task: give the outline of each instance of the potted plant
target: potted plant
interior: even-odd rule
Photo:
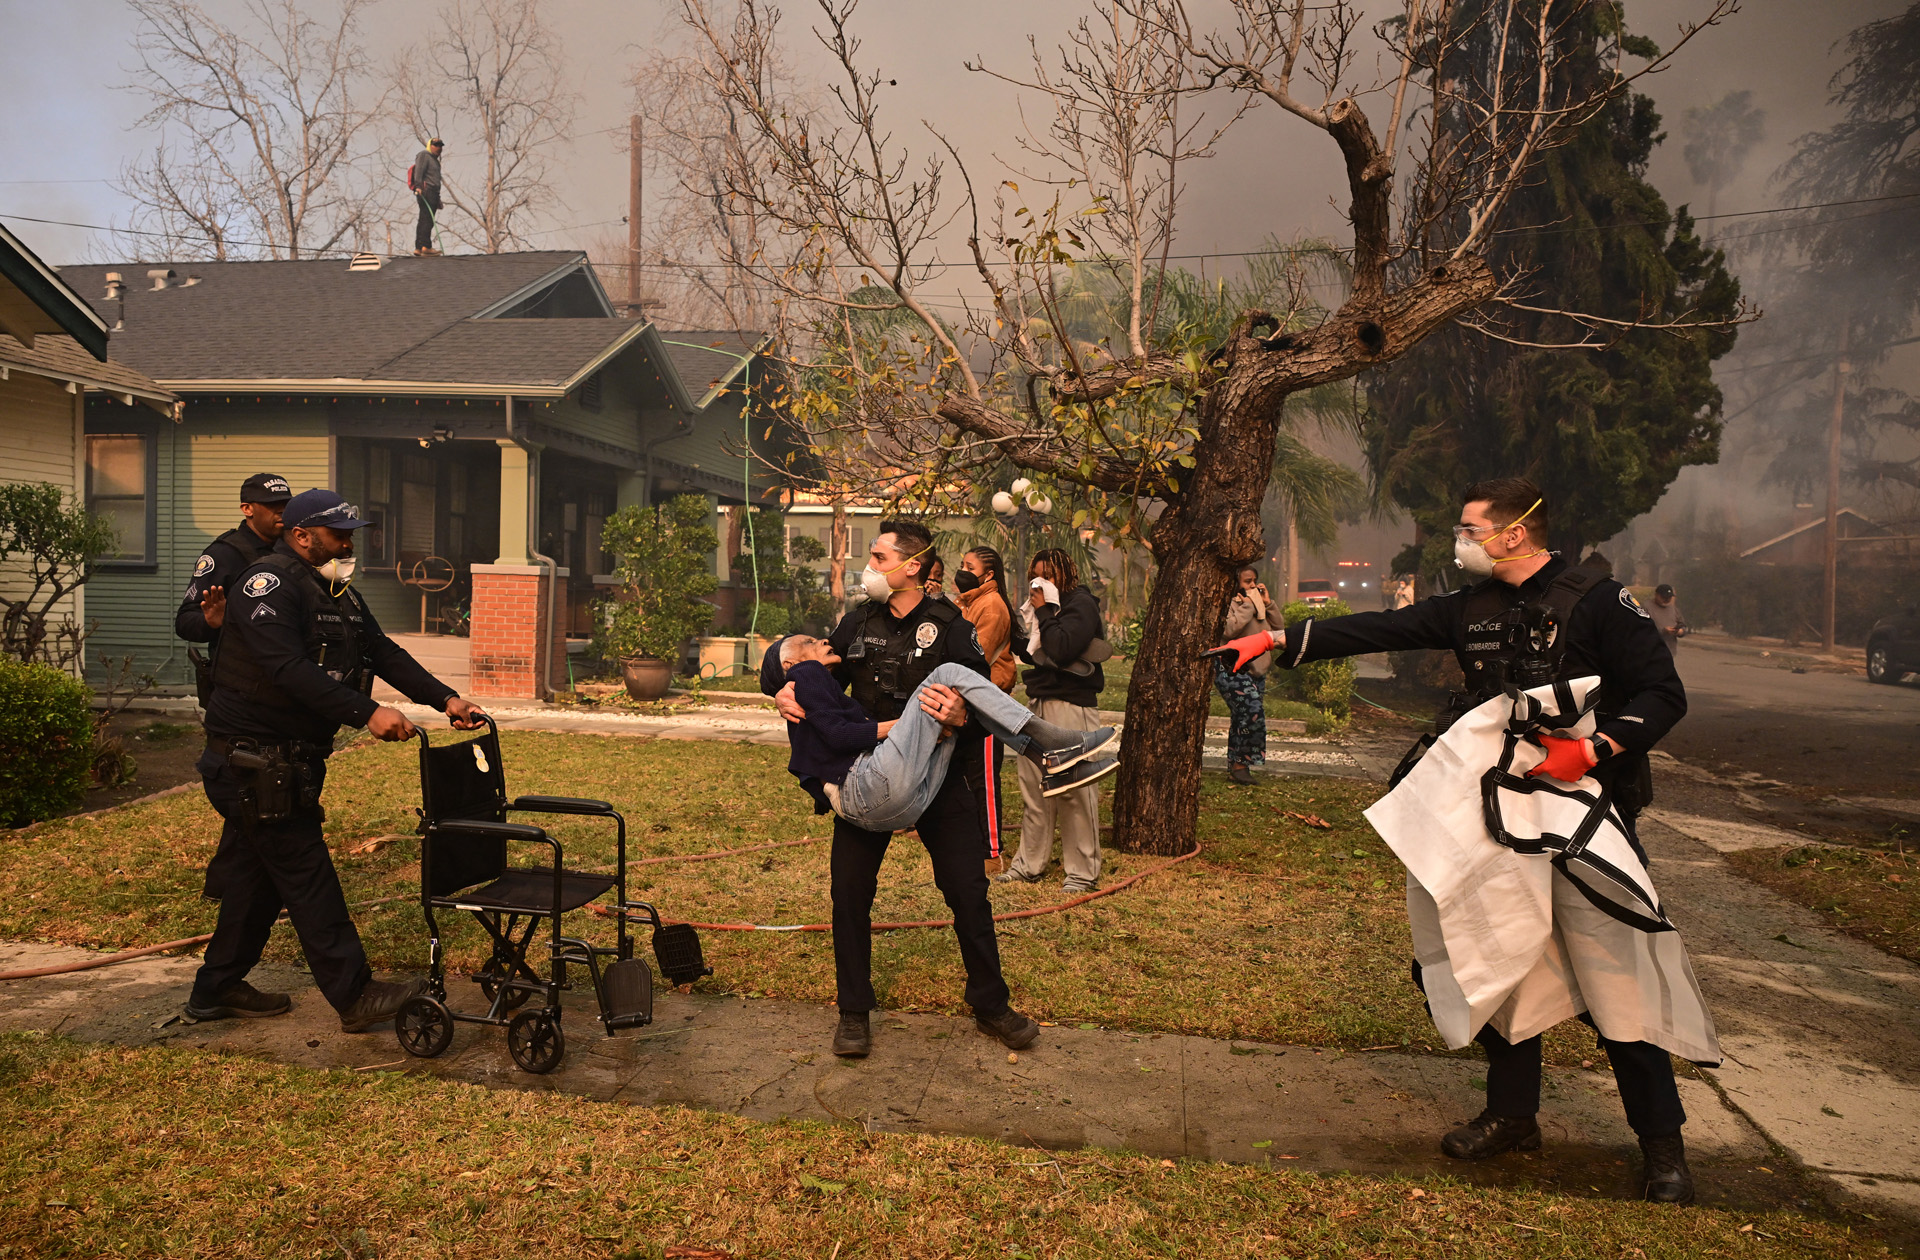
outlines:
[[[603,546],[614,561],[615,593],[597,604],[597,646],[603,658],[619,661],[628,692],[634,699],[657,699],[665,695],[671,682],[673,659],[684,641],[707,626],[715,611],[706,598],[718,588],[711,561],[719,540],[710,523],[710,506],[703,495],[680,495],[656,507],[633,505],[616,511],[603,526]]]

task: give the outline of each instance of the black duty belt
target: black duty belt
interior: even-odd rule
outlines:
[[[249,737],[227,738],[209,735],[207,747],[223,757],[230,756],[234,751],[255,752],[280,751],[291,761],[304,761],[326,759],[333,750],[331,744],[321,745],[301,741],[279,740],[266,740]]]

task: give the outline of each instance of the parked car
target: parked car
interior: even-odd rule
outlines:
[[[1334,582],[1326,579],[1303,579],[1297,583],[1296,599],[1309,605],[1320,605],[1332,602],[1338,595]]]
[[[1866,669],[1869,682],[1890,684],[1898,683],[1907,672],[1920,672],[1920,604],[1908,604],[1904,609],[1877,622],[1869,632],[1866,650]]]

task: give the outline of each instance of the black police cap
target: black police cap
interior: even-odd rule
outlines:
[[[269,473],[260,473],[250,476],[243,484],[240,499],[241,503],[274,504],[286,503],[294,496],[289,484],[282,476]]]

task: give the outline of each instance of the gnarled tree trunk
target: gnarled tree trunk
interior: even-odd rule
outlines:
[[[1196,659],[1218,639],[1236,571],[1264,551],[1259,509],[1268,484],[1285,399],[1297,390],[1387,364],[1441,324],[1490,297],[1497,283],[1486,263],[1472,259],[1433,271],[1374,303],[1349,302],[1332,320],[1309,332],[1265,340],[1240,330],[1229,347],[1230,365],[1201,401],[1193,468],[1154,527],[1152,541],[1157,570],[1130,685],[1126,729],[1114,797],[1114,842],[1122,851],[1167,855],[1189,852],[1196,842],[1200,764],[1213,667]],[[1259,327],[1265,313],[1252,312],[1249,325]]]

